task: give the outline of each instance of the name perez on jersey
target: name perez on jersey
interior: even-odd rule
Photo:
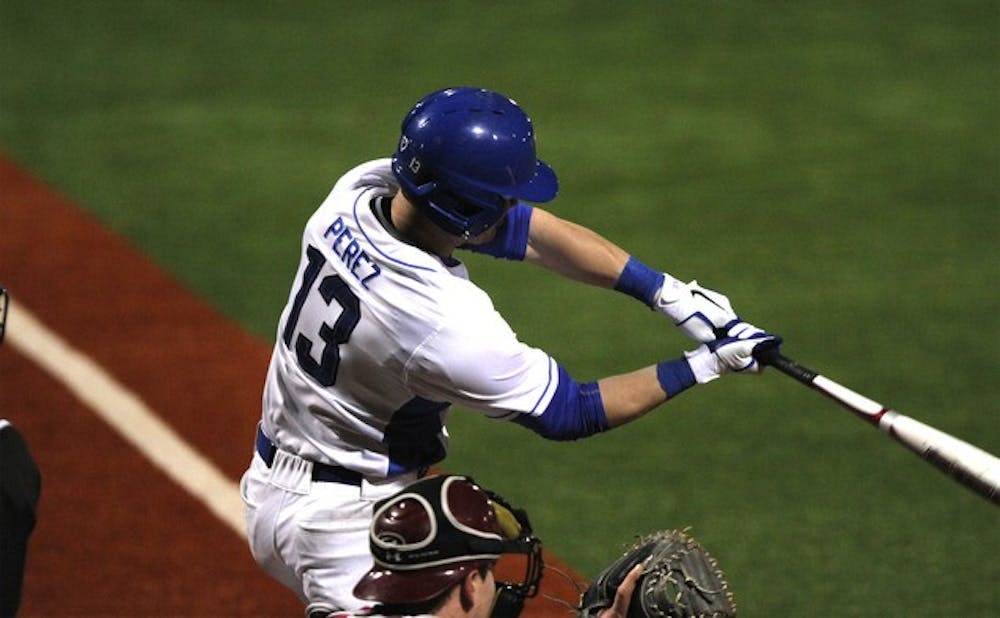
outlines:
[[[331,248],[362,286],[368,289],[368,282],[381,274],[381,269],[370,257],[351,233],[340,215],[324,232],[324,238],[333,237]]]

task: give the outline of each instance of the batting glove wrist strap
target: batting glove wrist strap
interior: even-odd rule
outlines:
[[[718,357],[711,351],[707,345],[704,344],[695,350],[684,353],[685,359],[689,366],[692,374],[698,384],[704,384],[716,379],[724,372],[724,368]]]

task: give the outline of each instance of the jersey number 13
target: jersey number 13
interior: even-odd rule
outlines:
[[[314,340],[300,332],[294,340],[294,349],[299,364],[308,374],[324,387],[334,386],[340,361],[340,345],[347,342],[360,319],[360,300],[338,274],[332,274],[322,278],[316,289],[327,307],[335,300],[343,309],[332,325],[323,321],[316,336],[324,343],[318,362],[312,355]],[[302,310],[326,262],[321,252],[309,245],[306,252],[308,263],[305,269],[283,332],[283,341],[288,348],[292,350],[292,342]]]

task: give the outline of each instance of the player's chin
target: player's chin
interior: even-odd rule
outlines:
[[[493,240],[497,232],[497,226],[495,225],[478,235],[467,240],[465,244],[470,245],[482,245],[488,243]]]

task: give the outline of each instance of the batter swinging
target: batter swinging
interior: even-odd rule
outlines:
[[[759,372],[751,352],[757,345],[776,345],[779,339],[739,320],[725,296],[651,269],[606,238],[527,203],[550,202],[559,188],[554,170],[536,158],[533,124],[517,103],[494,91],[453,87],[426,95],[404,118],[399,146],[392,158],[367,162],[345,173],[305,225],[298,270],[280,320],[266,382],[254,456],[241,484],[252,555],[266,571],[295,591],[316,615],[364,607],[350,592],[372,564],[367,536],[374,502],[393,493],[445,458],[449,441],[445,421],[452,405],[496,419],[515,422],[550,440],[579,439],[632,421],[685,389],[728,372]],[[627,293],[664,314],[701,345],[693,352],[631,372],[585,383],[578,382],[550,355],[521,341],[453,253],[463,248],[510,260],[530,262],[579,281]]]

